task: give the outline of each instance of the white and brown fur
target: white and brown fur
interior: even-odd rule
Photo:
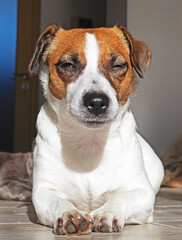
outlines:
[[[141,78],[149,65],[151,56],[149,49],[143,42],[135,40],[125,28],[121,27],[89,29],[79,29],[65,30],[55,25],[50,25],[42,34],[37,43],[34,55],[29,66],[30,75],[40,72],[40,78],[47,101],[42,107],[37,120],[37,130],[36,145],[34,153],[33,192],[33,203],[38,217],[41,223],[54,228],[55,234],[87,234],[92,231],[101,232],[119,232],[126,223],[152,223],[155,195],[158,191],[163,178],[163,168],[159,159],[145,140],[137,133],[135,120],[129,108],[131,96],[135,85],[134,76],[136,72]],[[84,96],[91,93],[103,93],[109,98],[109,105],[104,113],[97,116],[89,112],[84,103]]]

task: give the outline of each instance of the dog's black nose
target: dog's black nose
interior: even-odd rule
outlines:
[[[107,95],[102,93],[86,93],[88,94],[84,95],[83,99],[85,107],[87,108],[89,112],[97,116],[105,112],[107,108],[109,105],[109,99]]]

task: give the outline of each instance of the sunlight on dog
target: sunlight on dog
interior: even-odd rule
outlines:
[[[72,235],[87,234],[93,231],[98,232],[120,232],[126,223],[152,223],[155,195],[158,191],[163,178],[163,167],[159,159],[145,140],[137,133],[135,120],[130,110],[130,103],[138,82],[136,75],[142,78],[144,73],[150,64],[151,54],[145,43],[135,40],[124,27],[85,29],[77,29],[65,30],[55,25],[51,25],[43,32],[38,40],[35,51],[29,66],[30,75],[39,74],[47,101],[42,107],[37,120],[37,129],[36,146],[34,152],[33,194],[32,199],[38,217],[41,223],[54,228],[54,233],[62,235],[68,234]]]

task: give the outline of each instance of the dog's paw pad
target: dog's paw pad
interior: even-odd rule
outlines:
[[[81,232],[83,232],[88,228],[89,222],[87,222],[87,220],[85,218],[81,217],[79,224],[79,228]]]
[[[77,233],[77,229],[75,225],[70,221],[68,221],[65,227],[67,233],[70,234],[76,234]]]
[[[95,218],[95,229],[94,227],[95,232],[100,232],[107,233],[112,232],[112,224],[111,219],[106,217],[107,216],[101,216],[97,218]]]
[[[100,228],[99,232],[107,233],[111,232],[109,225],[108,225],[104,223],[103,223]]]
[[[54,232],[59,235],[64,235],[66,234],[71,235],[75,235],[88,234],[92,231],[93,223],[93,222],[91,218],[88,214],[84,215],[81,214],[76,211],[72,211],[70,212],[65,212],[62,216],[62,217],[58,219],[54,227]]]
[[[94,220],[94,226],[93,231],[98,232],[108,233],[113,232],[120,232],[122,230],[122,226],[119,222],[114,215],[110,214],[111,213],[103,212],[105,213],[95,215]]]

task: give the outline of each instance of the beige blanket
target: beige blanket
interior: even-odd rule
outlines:
[[[32,153],[7,153],[3,152],[1,153],[0,154],[0,199],[12,200],[25,201],[31,201],[32,183],[33,161],[32,157]]]
[[[162,160],[164,165],[165,171],[165,176],[163,181],[162,186],[180,188],[182,188],[182,138],[181,138],[175,142],[169,149]]]

